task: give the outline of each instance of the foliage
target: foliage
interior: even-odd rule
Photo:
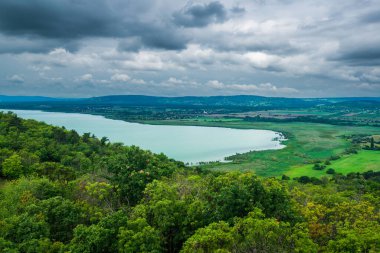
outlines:
[[[101,141],[87,133],[80,137],[76,132],[28,120],[22,120],[11,114],[0,114],[0,164],[2,172],[0,186],[0,252],[212,252],[380,252],[380,172],[373,170],[362,173],[354,172],[348,174],[332,173],[331,168],[322,173],[326,176],[320,178],[304,175],[292,180],[285,174],[281,180],[274,178],[261,178],[251,172],[221,172],[209,171],[203,168],[184,168],[183,164],[138,148],[109,143],[105,137]],[[335,170],[342,159],[328,159]],[[362,150],[356,155],[373,154],[374,150]]]
[[[7,178],[14,179],[19,177],[24,174],[23,168],[20,155],[14,154],[13,155],[5,159],[2,163],[2,174]]]

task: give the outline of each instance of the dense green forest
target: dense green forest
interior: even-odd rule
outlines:
[[[217,172],[195,167],[185,167],[183,163],[168,159],[164,154],[153,154],[135,147],[127,147],[117,143],[110,143],[106,137],[98,138],[88,133],[81,136],[74,131],[48,125],[32,120],[24,120],[11,113],[0,113],[0,252],[182,252],[380,252],[380,173],[371,171],[344,175],[337,173],[330,177],[315,178],[303,177],[293,180],[285,176],[281,180],[274,178],[261,178],[250,172]]]

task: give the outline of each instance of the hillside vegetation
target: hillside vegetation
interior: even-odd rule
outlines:
[[[128,147],[115,143],[109,143],[106,137],[99,139],[89,134],[79,136],[76,132],[30,120],[23,120],[12,114],[0,113],[0,163],[1,175],[0,198],[0,252],[183,252],[380,252],[380,172],[353,173],[346,175],[336,174],[316,180],[281,180],[273,178],[261,178],[250,172],[213,172],[198,168],[185,168],[183,163],[171,160],[162,154],[153,154],[135,147]]]

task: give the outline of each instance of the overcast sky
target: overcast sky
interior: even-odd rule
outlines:
[[[61,97],[84,97],[117,94],[138,94],[172,96],[195,95],[225,95],[246,94],[272,96],[303,97],[358,96],[380,96],[380,0],[234,0],[212,1],[148,0],[0,0],[0,94],[13,95],[39,95]]]

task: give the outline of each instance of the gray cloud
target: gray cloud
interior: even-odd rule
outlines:
[[[205,95],[245,93],[257,93],[290,96],[338,96],[343,95],[380,96],[380,36],[379,0],[366,0],[366,4],[356,1],[337,0],[305,1],[285,0],[156,0],[127,0],[1,0],[0,5],[0,78],[0,93],[64,96],[99,95],[121,93],[127,94],[176,95]]]
[[[16,54],[28,52],[37,53],[46,53],[55,48],[62,47],[66,48],[68,50],[73,52],[78,50],[80,46],[79,41],[59,39],[49,39],[33,36],[22,36],[24,35],[16,36],[17,35],[9,36],[0,34],[0,54],[5,53],[9,53]]]
[[[0,2],[0,29],[5,33],[14,35],[21,34],[27,34],[50,38],[75,38],[87,36],[100,36],[121,35],[125,33],[125,29],[122,25],[121,20],[121,15],[112,10],[104,1],[98,0],[72,1],[53,1],[45,0],[23,1],[4,0]]]
[[[379,66],[380,64],[380,48],[376,47],[371,47],[373,48],[361,48],[348,52],[337,59],[340,60],[347,61],[347,62],[352,65],[371,66]]]
[[[187,27],[204,27],[212,23],[219,23],[224,22],[227,18],[227,12],[224,6],[218,1],[214,1],[207,4],[197,4],[185,6],[181,11],[174,13],[173,17],[176,24],[180,26]]]
[[[380,21],[380,9],[378,9],[374,11],[372,9],[370,12],[366,13],[365,14],[361,16],[361,21],[364,23],[379,23]]]
[[[153,27],[145,25],[140,25],[138,29],[140,29],[133,32],[131,37],[127,37],[121,40],[117,48],[122,51],[138,51],[142,49],[147,49],[151,48],[155,49],[176,50],[181,50],[186,48],[189,41],[186,35],[181,33],[181,31],[177,31],[169,26],[165,27],[153,26]]]
[[[240,14],[246,12],[246,9],[244,7],[236,6],[232,8],[231,7],[231,12],[236,14]]]
[[[0,2],[0,32],[7,35],[14,36],[22,36],[25,41],[19,41],[18,44],[25,44],[24,49],[17,46],[3,46],[0,52],[20,52],[24,51],[37,52],[42,52],[44,48],[50,49],[57,45],[64,47],[69,50],[76,50],[73,46],[77,40],[90,37],[129,38],[137,38],[142,45],[140,47],[165,49],[172,50],[177,50],[185,48],[187,41],[184,36],[181,36],[179,31],[175,31],[174,28],[160,21],[154,22],[147,22],[140,19],[138,11],[144,11],[137,3],[135,7],[132,3],[118,0],[114,1],[92,0],[74,1],[70,0],[62,1],[39,0],[31,1],[19,1],[5,0]],[[41,47],[30,44],[30,38],[34,38]],[[144,1],[148,6],[150,1]],[[43,47],[44,43],[48,47]],[[120,48],[124,48],[122,44]]]
[[[331,57],[332,60],[344,62],[350,65],[357,66],[380,66],[380,49],[379,45],[380,41],[377,43],[370,43],[366,42],[358,45],[357,43],[352,43],[353,45],[344,44],[342,49],[335,55]]]

